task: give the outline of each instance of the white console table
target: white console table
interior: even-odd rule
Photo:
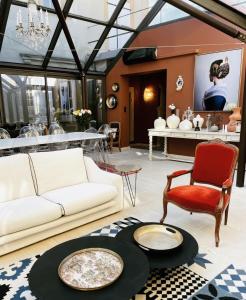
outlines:
[[[148,129],[149,143],[149,160],[152,160],[152,142],[153,136],[159,137],[163,137],[164,139],[164,157],[168,159],[167,144],[167,138],[169,137],[176,138],[191,139],[206,140],[210,140],[218,138],[224,141],[233,142],[239,142],[240,140],[240,133],[228,132],[219,131],[217,132],[210,132],[206,130],[196,131],[193,130],[189,131],[184,131],[177,129],[171,129],[165,128],[167,129]]]

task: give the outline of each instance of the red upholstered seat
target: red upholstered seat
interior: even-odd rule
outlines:
[[[188,210],[195,211],[214,212],[219,202],[221,195],[221,191],[216,189],[204,186],[196,185],[188,185],[184,186],[179,186],[171,189],[167,194],[168,199],[179,206],[183,207]],[[226,194],[226,202],[224,205],[226,206],[229,200],[229,196]]]

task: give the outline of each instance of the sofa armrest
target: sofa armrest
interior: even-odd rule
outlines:
[[[84,156],[84,160],[87,174],[89,183],[90,182],[99,183],[109,184],[115,186],[118,190],[120,193],[123,189],[123,184],[122,177],[119,175],[108,172],[100,169],[93,160],[89,157]]]

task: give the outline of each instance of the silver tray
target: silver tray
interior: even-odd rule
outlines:
[[[165,251],[171,250],[176,248],[180,246],[183,242],[183,237],[181,233],[177,230],[171,227],[165,225],[159,224],[151,224],[149,225],[145,225],[136,229],[133,235],[133,237],[137,244],[142,248],[146,250]]]
[[[85,291],[95,290],[100,289],[107,286],[111,284],[118,279],[121,274],[123,270],[124,264],[122,258],[118,254],[111,250],[102,248],[87,248],[82,250],[74,252],[65,258],[60,264],[58,270],[58,274],[60,278],[64,283],[73,288],[78,290]]]

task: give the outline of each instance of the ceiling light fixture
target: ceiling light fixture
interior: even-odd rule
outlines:
[[[17,13],[16,36],[21,39],[25,39],[25,42],[30,42],[32,47],[36,49],[37,50],[44,40],[49,36],[50,32],[48,13],[47,11],[44,13],[41,7],[38,12],[37,4],[35,0],[28,0],[27,8],[28,10],[28,20],[27,29],[25,29],[23,25],[23,21],[21,9],[19,9]]]

